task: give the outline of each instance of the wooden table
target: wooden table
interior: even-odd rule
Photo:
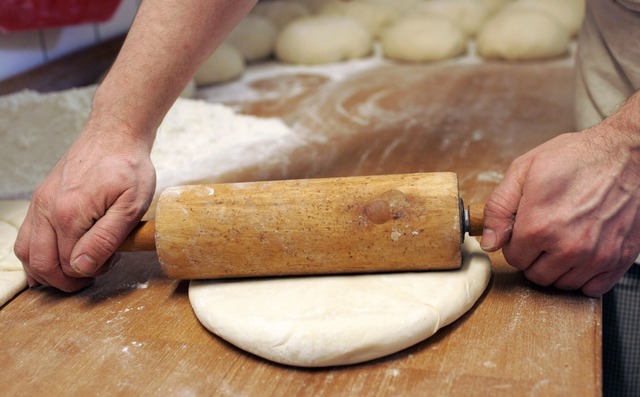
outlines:
[[[601,395],[601,302],[581,295],[537,287],[526,281],[521,273],[508,266],[500,255],[493,255],[494,276],[486,293],[470,312],[429,339],[396,354],[360,365],[320,369],[301,369],[274,364],[244,352],[210,334],[196,320],[187,297],[188,282],[164,278],[154,253],[126,254],[114,269],[85,291],[71,295],[44,288],[25,291],[0,310],[0,381],[5,395],[271,395],[532,396]],[[244,180],[354,175],[430,171],[455,171],[461,177],[461,193],[467,202],[486,200],[513,158],[558,133],[572,130],[571,67],[564,61],[508,65],[502,64],[398,65],[386,63],[337,81],[305,71],[249,82],[259,99],[231,103],[245,113],[280,117],[309,140],[309,145],[287,154],[290,166],[272,169],[267,166],[238,170],[222,180]],[[38,72],[0,84],[0,92],[29,84],[38,85]],[[75,65],[71,60],[62,69]]]

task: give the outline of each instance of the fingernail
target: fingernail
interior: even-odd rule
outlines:
[[[491,250],[495,248],[496,242],[496,235],[495,233],[492,229],[486,228],[483,231],[482,237],[480,243],[481,248],[484,250]]]
[[[88,276],[93,274],[97,269],[97,265],[96,261],[89,256],[84,254],[78,257],[72,264],[72,266],[77,272]]]

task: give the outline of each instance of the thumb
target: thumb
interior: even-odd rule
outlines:
[[[484,212],[484,228],[482,238],[480,244],[483,250],[490,252],[499,250],[510,240],[513,226],[522,195],[524,178],[522,176],[522,172],[515,168],[512,163],[504,178],[491,195],[485,205]]]
[[[84,276],[96,276],[101,268],[116,252],[118,248],[133,228],[137,222],[119,215],[117,211],[110,210],[101,218],[79,239],[72,252],[71,257],[71,267],[78,273]]]

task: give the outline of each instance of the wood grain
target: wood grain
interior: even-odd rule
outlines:
[[[462,262],[461,247],[462,229],[457,176],[453,173],[414,173],[400,175],[368,176],[181,186],[170,188],[163,192],[156,207],[156,251],[167,276],[182,279],[198,279],[381,272],[460,269]]]
[[[44,288],[25,291],[0,311],[0,381],[5,395],[235,395],[516,396],[600,395],[601,301],[530,284],[498,254],[492,256],[494,275],[487,292],[470,312],[429,339],[392,356],[355,366],[308,370],[277,365],[247,354],[212,335],[199,325],[189,306],[186,282],[168,280],[162,275],[156,255],[148,253],[123,254],[121,261],[91,287],[73,296]],[[278,115],[309,141],[309,146],[289,154],[289,167],[274,169],[267,166],[238,170],[215,182],[249,180],[403,173],[425,171],[450,171],[458,173],[464,202],[484,202],[513,159],[534,146],[572,128],[572,70],[564,63],[543,63],[428,66],[390,64],[337,81],[308,75],[275,77],[251,84],[259,92],[276,92],[293,83],[305,88],[291,96],[262,96],[256,100],[233,103],[242,112],[260,115]]]

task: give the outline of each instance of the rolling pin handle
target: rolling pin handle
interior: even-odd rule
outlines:
[[[483,232],[484,226],[484,204],[470,204],[464,211],[464,231],[469,233],[470,236],[481,236]]]
[[[143,221],[139,223],[127,237],[118,249],[119,252],[156,251],[155,238],[155,222],[151,220],[149,221]]]

